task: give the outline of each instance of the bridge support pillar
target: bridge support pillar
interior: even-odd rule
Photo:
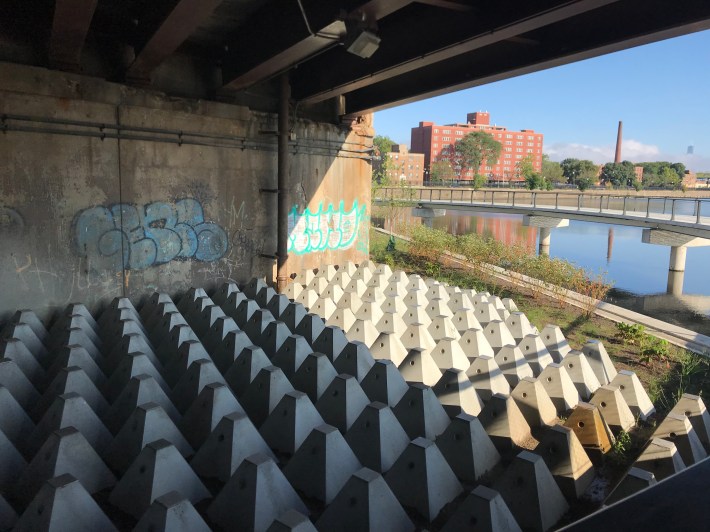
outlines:
[[[710,240],[658,229],[644,229],[642,235],[642,242],[652,244],[670,246],[670,255],[667,288],[667,293],[678,295],[682,294],[687,253],[687,247],[695,247],[710,246]]]
[[[443,217],[446,213],[446,209],[437,209],[419,206],[412,208],[411,212],[412,216],[422,218],[422,224],[427,227],[433,228],[433,222],[434,218],[439,217]]]
[[[553,228],[567,227],[570,224],[568,219],[534,215],[528,215],[523,218],[523,225],[527,227],[535,227],[539,228],[539,249],[538,251],[540,255],[549,255],[551,240],[551,232]]]

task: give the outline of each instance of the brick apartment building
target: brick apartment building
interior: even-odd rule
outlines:
[[[405,182],[410,185],[415,186],[422,186],[424,177],[424,159],[425,155],[422,153],[414,153],[409,150],[405,144],[392,145],[392,151],[387,154],[390,160],[390,170],[386,173],[391,183]],[[373,170],[379,170],[381,164],[381,159],[375,159],[373,166]]]
[[[432,163],[438,160],[441,153],[448,145],[453,144],[469,133],[482,130],[492,135],[502,146],[501,154],[499,160],[495,162],[483,161],[477,173],[488,176],[490,180],[500,181],[521,180],[516,165],[519,161],[529,154],[533,156],[533,166],[536,171],[541,171],[542,165],[543,143],[543,134],[527,129],[516,131],[509,130],[505,127],[490,124],[490,116],[488,112],[467,113],[467,122],[463,124],[437,125],[432,122],[420,122],[418,127],[411,128],[411,151],[424,154],[424,163],[425,171],[428,175]],[[462,179],[469,180],[473,179],[475,172],[469,171]]]

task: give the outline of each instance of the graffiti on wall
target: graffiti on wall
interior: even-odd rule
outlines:
[[[329,250],[344,250],[353,246],[357,240],[361,224],[365,224],[366,212],[366,205],[360,205],[356,199],[350,210],[346,210],[342,200],[336,209],[331,203],[324,209],[322,202],[316,211],[312,212],[309,208],[299,213],[297,204],[293,206],[289,214],[289,240],[288,251],[298,255]]]
[[[215,223],[205,221],[202,205],[196,199],[186,198],[173,203],[155,202],[139,207],[129,204],[119,204],[107,207],[99,206],[87,209],[79,213],[74,222],[76,251],[81,256],[89,258],[101,268],[117,270],[123,268],[131,270],[140,270],[177,260],[190,259],[207,262],[216,261],[226,254],[228,246],[228,237],[224,229]]]

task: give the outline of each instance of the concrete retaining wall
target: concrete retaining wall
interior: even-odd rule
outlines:
[[[43,317],[75,300],[96,308],[115,296],[144,294],[147,287],[175,293],[193,286],[209,286],[230,279],[240,282],[257,275],[272,280],[276,259],[261,256],[276,253],[277,195],[276,116],[254,112],[245,107],[206,101],[182,100],[85,77],[0,62],[0,249],[0,322],[15,308],[33,308]],[[349,128],[293,119],[288,194],[290,213],[289,271],[295,272],[327,263],[361,260],[367,256],[371,169],[366,150],[371,144],[372,131],[366,124]]]

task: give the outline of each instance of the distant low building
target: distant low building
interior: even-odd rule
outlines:
[[[411,153],[405,144],[392,145],[392,151],[384,155],[389,156],[390,164],[390,169],[385,173],[391,183],[400,183],[405,182],[410,185],[415,186],[420,186],[423,184],[424,172],[424,153]],[[374,161],[373,170],[378,171],[381,167],[383,158]]]

